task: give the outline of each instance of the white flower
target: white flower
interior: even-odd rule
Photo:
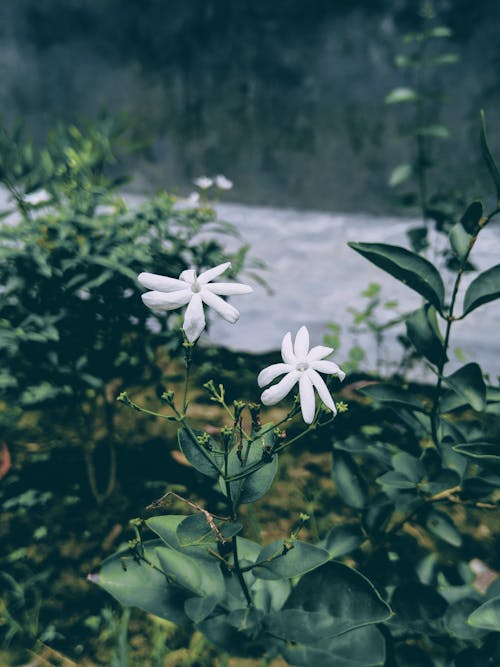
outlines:
[[[206,176],[200,176],[193,181],[194,184],[202,190],[206,190],[210,188],[213,184],[213,180],[210,178]]]
[[[282,342],[281,352],[283,363],[274,364],[261,371],[258,377],[258,383],[260,387],[266,386],[280,375],[287,374],[279,382],[263,392],[261,400],[264,405],[274,405],[283,399],[298,382],[302,415],[305,422],[311,424],[314,418],[315,410],[315,402],[314,389],[316,389],[322,401],[335,415],[337,411],[331,395],[324,381],[318,373],[332,374],[337,376],[342,381],[346,374],[333,362],[324,359],[333,352],[333,348],[322,346],[316,346],[309,350],[309,333],[306,327],[302,326],[296,335],[293,347],[290,331],[285,335]]]
[[[230,190],[233,186],[233,182],[228,179],[227,179],[224,175],[220,174],[215,176],[215,183],[216,187],[222,190]]]
[[[211,307],[228,322],[235,323],[239,317],[239,311],[220,297],[250,293],[254,290],[249,286],[241,283],[212,283],[211,281],[223,273],[230,267],[232,263],[228,262],[205,271],[198,276],[194,269],[185,270],[180,274],[179,279],[148,273],[141,273],[138,277],[139,282],[146,288],[153,290],[142,295],[143,303],[154,311],[163,312],[175,309],[187,305],[183,326],[187,339],[191,342],[197,341],[205,326],[205,320],[203,304]]]
[[[188,196],[186,200],[187,204],[190,205],[195,206],[199,204],[200,200],[200,196],[199,192],[191,192]]]

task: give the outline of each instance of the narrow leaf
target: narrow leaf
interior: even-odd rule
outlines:
[[[410,88],[406,87],[399,87],[394,89],[386,96],[385,101],[386,104],[393,104],[405,102],[415,101],[418,97],[416,91]]]
[[[417,351],[432,363],[437,365],[442,360],[444,353],[442,341],[438,327],[435,309],[427,305],[410,314],[406,319],[407,335]]]
[[[469,234],[475,234],[478,230],[478,224],[483,214],[483,207],[481,201],[473,201],[467,208],[462,218],[461,217],[461,222],[465,230]]]

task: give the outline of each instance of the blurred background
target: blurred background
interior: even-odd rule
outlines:
[[[400,136],[409,118],[383,103],[388,91],[404,82],[404,74],[395,64],[395,56],[402,51],[401,35],[418,28],[420,3],[413,0],[190,0],[133,0],[18,0],[0,5],[0,109],[7,122],[23,114],[32,133],[41,140],[56,120],[69,121],[92,117],[104,110],[128,115],[137,140],[150,146],[140,165],[134,157],[135,187],[142,192],[161,187],[187,194],[196,175],[223,172],[237,184],[228,198],[243,203],[348,211],[385,213],[396,206],[386,183],[392,168],[408,150]],[[484,173],[477,147],[478,109],[485,108],[491,128],[500,127],[500,39],[500,4],[495,0],[438,0],[434,5],[439,21],[453,31],[447,48],[459,54],[459,63],[434,73],[432,84],[444,92],[433,110],[444,118],[452,136],[438,147],[439,166],[435,178],[443,174],[470,197],[478,195],[478,181]],[[492,133],[492,148],[500,149],[499,132]]]

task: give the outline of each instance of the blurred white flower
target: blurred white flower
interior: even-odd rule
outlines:
[[[324,359],[333,352],[333,348],[318,345],[309,350],[310,341],[308,329],[303,325],[296,335],[294,345],[292,345],[292,339],[290,331],[285,335],[282,342],[281,352],[283,363],[274,364],[264,369],[258,376],[258,383],[260,387],[264,387],[281,375],[286,374],[279,382],[263,392],[261,400],[264,405],[274,405],[283,399],[293,388],[298,381],[302,415],[305,422],[311,424],[314,418],[315,410],[315,401],[314,388],[318,392],[320,399],[335,415],[337,411],[332,397],[324,381],[319,373],[336,375],[342,382],[346,374],[333,362]]]
[[[40,189],[25,195],[24,197],[24,201],[29,204],[35,206],[40,206],[44,204],[49,204],[52,198],[49,192],[44,189]]]
[[[233,186],[233,182],[228,179],[223,175],[219,174],[215,176],[215,183],[216,187],[222,190],[230,190]]]
[[[213,184],[213,179],[210,178],[206,176],[201,176],[197,178],[193,181],[193,182],[196,186],[202,190],[206,190],[210,188]]]
[[[191,206],[195,206],[199,204],[200,200],[200,196],[199,192],[194,191],[190,193],[186,199],[187,204]]]
[[[228,322],[235,323],[239,317],[239,311],[220,297],[229,296],[249,293],[253,291],[250,286],[240,283],[212,283],[211,281],[223,273],[230,267],[232,263],[228,262],[203,272],[198,276],[194,269],[185,270],[180,274],[179,279],[148,273],[141,273],[138,277],[139,282],[145,287],[152,290],[142,295],[142,299],[146,306],[157,312],[165,312],[187,305],[183,326],[187,338],[191,343],[197,340],[205,327],[204,304],[212,308]]]

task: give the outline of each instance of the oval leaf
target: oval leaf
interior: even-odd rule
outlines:
[[[464,306],[463,317],[482,305],[495,300],[500,297],[500,264],[499,264],[482,273],[471,283],[466,291],[464,299]]]
[[[500,595],[486,602],[474,611],[468,618],[468,623],[473,627],[496,632],[500,632]]]
[[[298,637],[302,643],[313,643],[319,640],[336,637],[356,628],[374,623],[379,623],[389,618],[391,611],[387,604],[382,600],[368,579],[355,570],[336,562],[329,562],[304,576],[292,591],[282,610],[268,615],[264,623],[271,634],[282,639],[296,641]]]
[[[297,540],[293,541],[293,547],[284,553],[284,545],[283,540],[278,540],[264,547],[258,557],[256,563],[256,567],[252,569],[253,574],[258,578],[267,579],[288,579],[302,575],[317,568],[328,561],[331,558],[329,552],[322,548]]]
[[[350,242],[348,245],[377,266],[405,284],[412,289],[420,294],[440,312],[442,312],[444,300],[444,285],[438,270],[430,262],[416,254],[400,246],[374,243],[356,243]]]
[[[386,96],[385,101],[386,104],[395,104],[404,102],[415,101],[418,97],[416,91],[410,88],[406,87],[399,87],[394,89]]]
[[[206,444],[202,444],[198,442],[198,438],[204,435],[202,431],[191,431],[183,428],[178,431],[178,441],[180,449],[187,459],[196,470],[209,477],[217,478],[221,472],[220,467],[223,460],[223,455],[212,453]],[[217,448],[217,443],[210,439],[209,446]]]
[[[443,345],[437,322],[436,312],[434,308],[427,305],[410,314],[406,319],[407,335],[417,351],[432,363],[439,364],[442,359],[444,354]]]
[[[500,444],[496,443],[480,442],[475,442],[473,443],[460,443],[454,446],[453,445],[453,450],[459,453],[472,458],[500,462]]]
[[[485,409],[486,405],[486,387],[480,366],[476,363],[469,363],[459,369],[451,375],[444,378],[445,382],[456,392],[464,397],[471,407],[477,411],[481,411]]]
[[[358,468],[353,458],[347,453],[336,450],[334,454],[332,473],[332,477],[337,489],[337,493],[347,505],[356,509],[361,509],[365,507],[367,500],[366,483],[359,473]]]
[[[479,228],[479,222],[483,214],[483,204],[479,201],[475,201],[469,205],[460,221],[465,231],[469,235],[475,235]]]

